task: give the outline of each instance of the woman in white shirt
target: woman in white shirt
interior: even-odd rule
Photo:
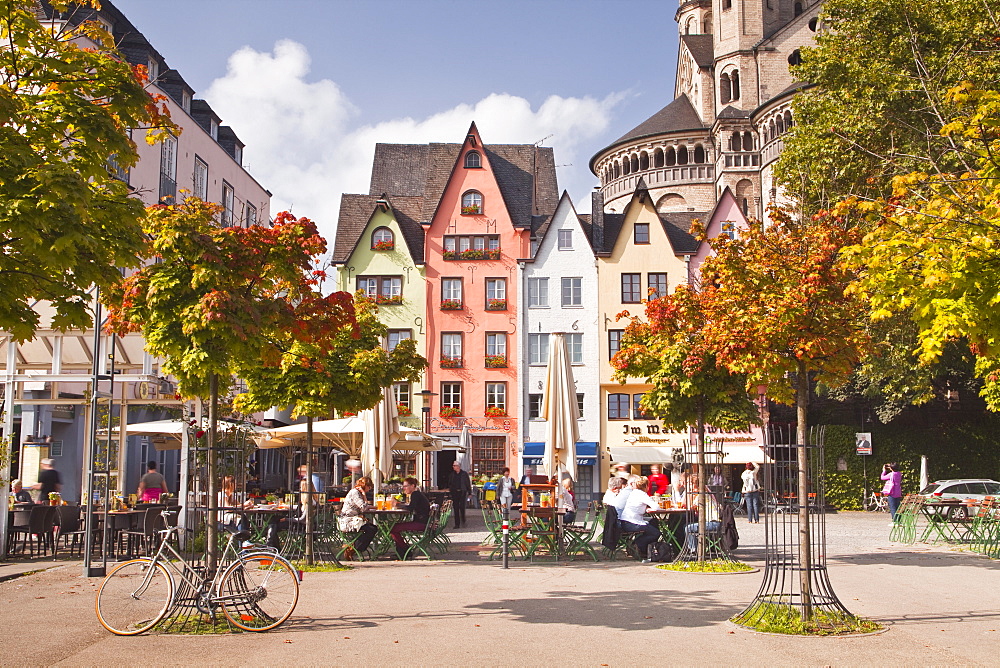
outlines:
[[[573,486],[572,479],[567,477],[562,480],[562,483],[558,491],[558,508],[565,510],[563,520],[565,524],[571,524],[575,521],[576,511],[575,496],[573,492]]]
[[[741,476],[743,482],[742,493],[745,500],[748,519],[750,523],[759,523],[760,495],[760,485],[757,478],[759,467],[757,463],[747,463],[746,468]]]
[[[498,483],[498,498],[503,509],[505,518],[509,512],[512,503],[515,487],[515,480],[511,477],[509,468],[504,468],[502,477]]]
[[[623,531],[636,532],[642,532],[635,540],[636,546],[639,554],[644,563],[651,561],[648,554],[649,546],[656,542],[660,536],[660,532],[656,525],[648,522],[644,516],[647,509],[657,510],[658,506],[647,493],[649,482],[648,477],[640,476],[632,484],[632,488],[619,515],[619,525]]]

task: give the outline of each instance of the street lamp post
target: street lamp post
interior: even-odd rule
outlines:
[[[431,397],[438,395],[426,388],[417,393],[422,399],[422,428],[425,435],[430,435],[430,427]],[[430,453],[424,452],[424,476],[422,481],[424,489],[428,489],[430,484]]]

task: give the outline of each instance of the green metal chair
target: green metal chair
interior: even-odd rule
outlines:
[[[592,504],[580,525],[568,525],[564,527],[564,533],[566,540],[565,555],[571,559],[580,554],[587,554],[595,561],[600,561],[591,544],[601,523],[599,522],[596,508]]]
[[[408,545],[403,557],[408,560],[411,554],[421,553],[430,560],[434,559],[432,553],[434,549],[433,541],[439,528],[441,516],[440,511],[432,511],[427,524],[423,531],[411,532],[407,531],[402,533],[403,537],[408,540]]]

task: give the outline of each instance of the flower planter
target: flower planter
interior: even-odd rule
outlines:
[[[461,213],[464,215],[481,215],[482,211],[481,207],[474,206],[461,207]]]
[[[507,368],[507,360],[505,355],[487,355],[485,358],[485,366],[488,368]]]
[[[403,299],[401,295],[376,295],[376,303],[380,305],[399,305],[403,303]]]
[[[442,251],[442,259],[450,261],[499,260],[501,255],[500,249],[469,249],[464,251],[460,251],[446,250]]]
[[[440,368],[463,368],[463,362],[462,358],[441,357],[440,362]]]
[[[506,310],[507,306],[507,301],[504,299],[489,299],[486,306],[486,310]]]
[[[460,409],[451,407],[445,407],[441,409],[439,414],[441,418],[447,419],[461,416],[462,412]]]
[[[463,302],[458,300],[443,300],[440,304],[440,310],[463,310]]]
[[[376,251],[390,251],[394,250],[394,242],[386,241],[379,241],[371,246],[371,250]]]
[[[497,407],[488,407],[485,412],[485,416],[491,418],[502,418],[507,417],[507,413],[504,409]]]

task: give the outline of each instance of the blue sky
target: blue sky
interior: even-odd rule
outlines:
[[[272,214],[286,208],[315,219],[328,236],[334,231],[341,192],[366,192],[375,142],[419,143],[461,141],[470,121],[475,120],[486,143],[534,143],[554,147],[561,189],[567,189],[580,211],[589,211],[589,194],[596,181],[587,166],[592,155],[672,100],[677,47],[676,0],[509,0],[489,2],[446,0],[112,0],[166,59],[247,144],[245,159],[251,172],[274,193]]]

